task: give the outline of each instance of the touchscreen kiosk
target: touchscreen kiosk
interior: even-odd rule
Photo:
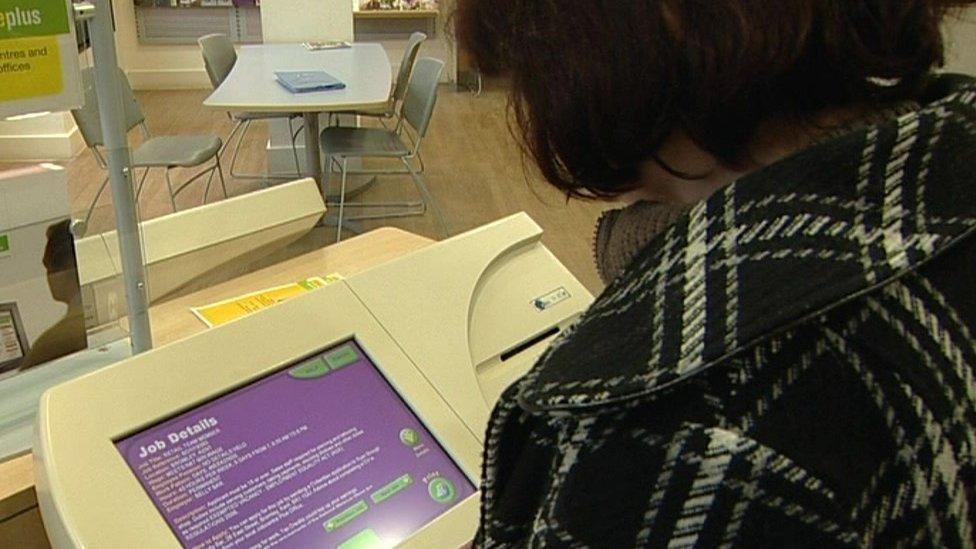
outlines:
[[[475,493],[474,485],[353,339],[300,360],[266,377],[116,442],[117,448],[179,541],[185,546],[251,546],[257,543],[282,543],[297,548],[386,546],[402,541],[450,508]]]
[[[230,323],[140,355],[49,390],[41,399],[34,451],[36,486],[45,528],[55,547],[341,547],[459,547],[472,539],[478,525],[480,460],[488,413],[499,393],[528,369],[552,338],[577,318],[593,298],[541,243],[541,230],[524,213],[465,233]]]

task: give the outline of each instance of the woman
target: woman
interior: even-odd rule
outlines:
[[[577,197],[623,197],[637,202],[601,233],[599,254],[630,248],[609,286],[580,321],[548,350],[529,374],[506,391],[494,411],[486,440],[482,522],[476,543],[485,546],[973,546],[976,521],[976,291],[976,81],[932,73],[943,60],[942,22],[950,10],[972,2],[930,0],[629,0],[562,2],[535,0],[459,0],[456,34],[483,71],[510,76],[514,113],[526,148],[548,181]],[[660,218],[653,204],[688,210],[653,239],[648,234]]]

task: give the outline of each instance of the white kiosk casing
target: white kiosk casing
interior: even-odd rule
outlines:
[[[592,301],[592,297],[541,243],[541,229],[522,213],[434,245],[250,316],[142,355],[49,390],[42,399],[34,454],[38,498],[48,534],[55,547],[179,547],[179,542],[113,443],[249,385],[305,357],[351,339],[356,342],[473,484],[478,485],[482,445],[489,409],[505,386],[524,374],[558,330],[570,324]],[[478,496],[471,495],[402,542],[415,547],[458,546],[472,538],[478,522]]]
[[[314,179],[305,178],[149,220],[140,224],[148,281],[149,302],[155,302],[192,281],[230,262],[247,257],[255,258],[291,243],[310,231],[324,214],[326,206]],[[86,320],[89,326],[100,326],[118,319],[124,312],[124,293],[117,230],[78,238],[75,243],[81,285],[86,307]]]
[[[592,295],[541,242],[543,230],[525,213],[509,217],[351,277],[347,284],[481,441],[491,409],[503,390],[532,367],[549,342],[594,301]],[[472,392],[480,385],[484,399]]]

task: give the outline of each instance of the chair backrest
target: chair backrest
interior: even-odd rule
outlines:
[[[417,132],[418,140],[426,134],[436,101],[439,79],[445,63],[440,60],[427,57],[417,61],[412,72],[401,109],[401,117]]]
[[[237,59],[237,55],[233,45],[227,35],[216,33],[206,35],[198,39],[198,44],[200,45],[206,71],[213,87],[217,88],[226,78],[231,71]]]
[[[93,148],[104,145],[100,114],[95,85],[95,75],[92,66],[81,70],[82,81],[85,97],[85,101],[82,107],[70,111],[87,146]],[[125,74],[119,68],[117,76],[123,103],[125,130],[127,131],[144,122],[145,118],[137,101]]]
[[[354,37],[353,6],[351,0],[262,0],[260,12],[261,18],[262,38],[264,43],[297,43],[309,41],[321,41],[336,40],[353,41]]]
[[[394,105],[403,100],[407,87],[411,73],[423,42],[427,39],[427,35],[421,32],[414,32],[410,36],[400,64],[392,95],[392,100]]]

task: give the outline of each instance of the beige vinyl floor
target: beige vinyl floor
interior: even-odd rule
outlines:
[[[601,211],[613,205],[599,202],[568,201],[563,194],[545,184],[522,155],[509,131],[506,93],[496,83],[479,96],[452,86],[441,86],[436,110],[422,152],[426,164],[425,181],[456,234],[519,211],[525,211],[545,229],[544,241],[555,254],[594,294],[603,287],[594,269],[591,250],[595,223]],[[225,138],[233,126],[224,113],[202,107],[208,90],[150,91],[137,93],[152,134],[213,134]],[[75,217],[83,216],[104,174],[88,151],[84,151],[68,164],[70,201]],[[413,199],[418,195],[408,175],[383,176],[356,199],[370,200]],[[172,212],[161,169],[149,176],[139,203],[143,220]],[[267,129],[262,123],[255,123],[247,135],[238,168],[251,172],[264,170]],[[364,229],[389,225],[434,238],[439,238],[431,213],[421,217],[363,221]],[[333,241],[334,229],[318,228],[299,243],[275,256],[289,255]],[[109,192],[104,193],[95,212],[89,233],[113,227]],[[225,159],[228,193],[233,196],[260,188],[260,182],[229,179],[230,154]],[[201,204],[204,184],[202,180],[178,196],[178,208],[189,208]],[[194,171],[174,171],[174,182],[182,181]],[[214,185],[209,200],[223,199]],[[140,139],[138,130],[133,130],[131,140],[134,145]],[[371,160],[367,167],[382,166]]]

